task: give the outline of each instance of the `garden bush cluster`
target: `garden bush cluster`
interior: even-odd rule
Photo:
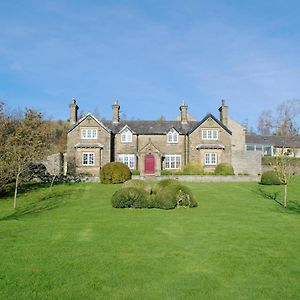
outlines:
[[[152,189],[148,183],[141,180],[131,180],[123,184],[122,189],[117,191],[112,197],[111,203],[114,208],[146,208],[173,209],[177,207],[197,207],[197,202],[191,190],[186,186],[176,180],[168,179],[155,183]]]
[[[282,184],[275,171],[267,171],[263,173],[261,177],[261,184],[266,185],[278,185]]]
[[[200,163],[195,162],[191,162],[191,163],[186,164],[183,170],[175,171],[167,170],[163,170],[161,171],[161,175],[234,175],[234,171],[232,165],[231,165],[227,163],[221,163],[216,166],[215,172],[209,172],[205,171],[202,164]]]

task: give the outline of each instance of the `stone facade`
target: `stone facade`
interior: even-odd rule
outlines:
[[[188,106],[183,102],[180,108],[180,116],[173,121],[120,121],[119,115],[120,107],[117,101],[113,104],[113,121],[99,121],[92,114],[88,114],[79,121],[77,117],[78,106],[74,99],[70,105],[70,129],[68,133],[67,152],[67,173],[87,174],[98,175],[102,166],[111,161],[120,161],[127,164],[132,169],[139,170],[142,175],[160,175],[161,171],[165,169],[174,171],[183,169],[188,162],[197,162],[202,163],[206,171],[213,171],[218,163],[235,163],[235,168],[239,169],[237,161],[233,156],[236,151],[245,152],[243,157],[247,156],[245,149],[245,132],[242,126],[228,116],[228,107],[222,102],[219,119],[215,118],[212,114],[208,114],[200,121],[190,118],[187,112]],[[255,167],[252,174],[257,174]]]

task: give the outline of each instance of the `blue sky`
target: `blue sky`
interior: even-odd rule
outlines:
[[[73,97],[77,98],[80,108],[86,112],[98,110],[101,116],[111,119],[111,103],[117,98],[127,118],[156,119],[162,114],[171,119],[178,115],[181,101],[185,98],[191,114],[200,119],[209,111],[216,115],[221,99],[226,99],[232,117],[241,122],[247,119],[254,127],[261,110],[273,108],[283,100],[300,98],[300,32],[300,1],[253,0],[245,1],[214,0],[208,1],[68,1],[21,1],[0,1],[0,96],[10,108],[34,107],[55,119],[68,119],[68,104]]]

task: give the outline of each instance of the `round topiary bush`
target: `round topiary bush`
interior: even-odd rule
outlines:
[[[100,171],[100,182],[106,184],[111,183],[115,184],[119,183],[123,183],[128,180],[131,179],[131,174],[130,170],[127,165],[124,164],[120,162],[111,162],[102,167]]]
[[[197,203],[193,194],[189,188],[181,184],[172,184],[168,186],[160,189],[157,193],[155,199],[154,204],[156,208],[167,209],[172,209],[176,207],[176,206],[187,207],[197,207]]]
[[[148,192],[149,193],[151,193],[151,187],[145,180],[137,179],[132,179],[123,183],[122,188],[126,188],[130,187],[139,188],[144,190]]]
[[[116,208],[131,208],[129,207],[138,208],[147,208],[149,205],[149,195],[145,190],[131,187],[129,187],[116,191],[113,195],[111,201],[112,206]]]
[[[221,163],[219,164],[218,164],[215,170],[215,175],[234,175],[234,171],[232,165],[231,165],[227,163]]]
[[[204,169],[202,163],[192,162],[185,165],[183,170],[183,174],[192,175],[203,175],[204,173]]]
[[[155,183],[152,188],[152,193],[156,194],[157,192],[163,188],[164,188],[171,185],[180,185],[179,181],[175,179],[163,179],[165,180],[161,180]]]
[[[267,171],[263,173],[261,177],[261,184],[266,185],[278,185],[282,184],[278,176],[275,171]]]

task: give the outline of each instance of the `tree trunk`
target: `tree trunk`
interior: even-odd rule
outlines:
[[[15,188],[14,197],[13,204],[13,208],[16,209],[17,205],[17,198],[18,188],[19,180],[20,172],[18,172],[16,177]]]
[[[287,205],[287,191],[288,187],[286,183],[284,186],[284,206],[286,209]]]

